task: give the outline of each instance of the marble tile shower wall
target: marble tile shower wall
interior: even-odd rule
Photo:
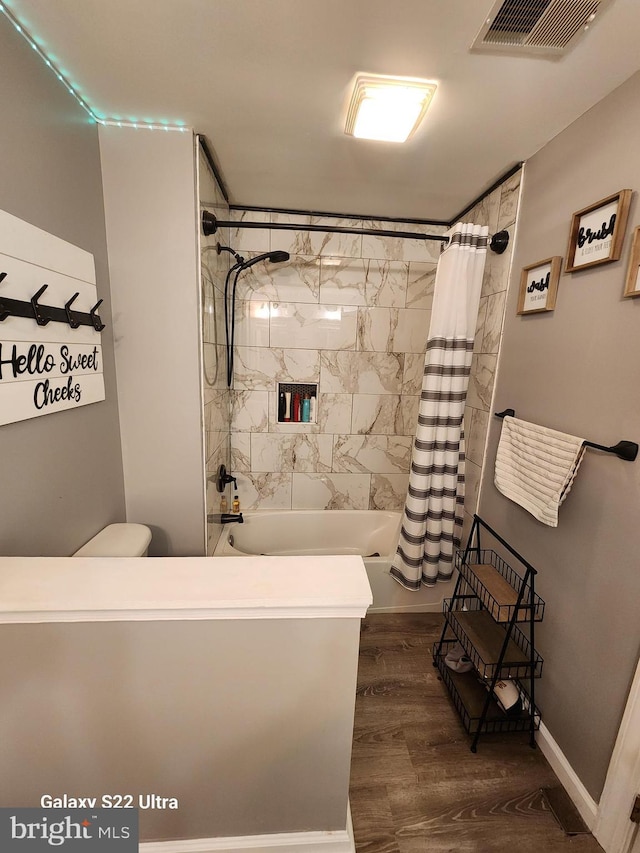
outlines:
[[[243,508],[348,509],[400,509],[404,503],[417,414],[439,243],[413,241],[400,238],[262,229],[232,229],[231,245],[247,257],[277,249],[291,252],[288,264],[257,263],[238,282],[234,388],[231,395],[231,454]],[[318,383],[317,424],[277,423],[277,382]],[[417,231],[420,226],[366,220],[358,221],[233,211],[232,218],[266,222],[336,224],[348,227]],[[429,233],[444,233],[444,226],[425,227]]]
[[[465,526],[463,532],[463,539],[467,536],[478,502],[478,494],[485,457],[485,446],[489,420],[492,415],[491,406],[497,363],[502,337],[503,322],[516,227],[522,175],[522,169],[495,190],[464,217],[466,221],[488,226],[490,235],[506,228],[510,234],[510,244],[502,256],[488,251],[483,280],[468,393],[465,410],[466,464]]]
[[[201,236],[201,281],[203,396],[203,414],[205,457],[207,484],[207,515],[219,513],[220,497],[214,482],[214,475],[220,464],[230,467],[230,393],[226,385],[226,359],[224,343],[224,303],[223,298],[225,277],[229,267],[228,254],[217,255],[216,248],[218,242],[228,245],[228,229],[222,229],[218,234],[207,237]],[[225,221],[229,218],[229,208],[203,154],[199,151],[198,175],[200,208],[209,210]],[[218,540],[222,527],[216,523],[209,523],[207,529],[207,552],[211,554]],[[219,332],[222,327],[222,338]]]

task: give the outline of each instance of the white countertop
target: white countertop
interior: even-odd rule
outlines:
[[[70,557],[0,557],[0,623],[133,621],[363,617],[373,599],[362,558],[357,556],[255,557],[92,558]]]

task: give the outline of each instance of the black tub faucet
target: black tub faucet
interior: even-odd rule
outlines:
[[[207,515],[207,522],[212,523],[225,524],[234,522],[243,523],[244,521],[242,513],[227,513],[211,514]]]
[[[220,523],[223,524],[234,522],[243,523],[244,521],[242,513],[222,513],[220,517]]]

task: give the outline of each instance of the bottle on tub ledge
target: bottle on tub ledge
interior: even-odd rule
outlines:
[[[240,513],[240,505],[239,496],[236,494],[234,497],[232,504],[232,511],[235,515]]]

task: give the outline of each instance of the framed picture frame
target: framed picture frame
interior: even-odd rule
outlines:
[[[623,297],[635,297],[640,296],[640,226],[635,228],[633,238],[631,253],[628,266],[624,292]]]
[[[517,313],[518,315],[552,311],[555,307],[558,286],[563,259],[559,256],[554,256],[522,268]]]
[[[620,259],[628,216],[632,190],[624,189],[573,214],[567,251],[566,272],[573,272]]]

